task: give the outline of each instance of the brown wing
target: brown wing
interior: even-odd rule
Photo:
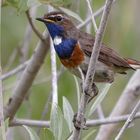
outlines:
[[[114,67],[114,66],[119,68],[119,67],[121,68],[128,69],[130,69],[128,68],[133,69],[124,58],[123,58],[116,52],[112,49],[107,47],[103,44],[102,45],[102,46],[99,57],[99,61],[100,61],[109,66]],[[81,48],[88,56],[90,56],[92,52],[92,46],[94,45],[94,41],[95,41],[94,37],[86,33],[82,32],[80,32],[79,35],[79,40]]]

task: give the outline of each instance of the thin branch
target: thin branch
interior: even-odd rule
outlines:
[[[121,95],[120,99],[119,100],[113,110],[111,114],[110,113],[110,118],[117,116],[118,116],[128,113],[131,108],[132,108],[133,104],[137,101],[140,96],[140,80],[139,82],[140,76],[140,70],[137,70],[133,75],[129,82],[128,83],[126,87]],[[109,124],[111,125],[103,126],[100,128],[96,138],[96,140],[107,140],[112,139],[112,134],[117,131],[118,127],[118,124]]]
[[[48,112],[49,103],[53,102],[52,101],[52,91],[49,95],[47,100],[43,111],[41,116],[40,120],[45,120],[46,116]],[[64,69],[63,65],[57,73],[57,79],[58,81],[60,77],[64,70]],[[38,135],[40,133],[40,129],[38,129]],[[50,80],[49,79],[49,81],[50,81]]]
[[[48,34],[47,36],[44,32],[44,35],[41,35],[34,25],[30,16],[30,14],[29,10],[26,11],[27,17],[31,26],[33,30],[37,35],[40,39],[40,40],[35,51],[28,64],[28,65],[20,78],[20,80],[18,84],[16,86],[15,90],[12,92],[14,93],[10,99],[9,98],[9,102],[5,108],[4,113],[4,117],[5,119],[9,117],[11,119],[13,118],[21,104],[27,94],[27,92],[31,86],[35,77],[41,66],[42,65],[46,55],[50,46],[49,39]]]
[[[79,24],[77,27],[77,28],[81,28],[88,24],[88,22],[89,24],[92,18],[91,14],[84,22]],[[104,9],[104,6],[103,6],[99,9],[94,13],[93,12],[94,18],[96,18],[100,15],[101,15]]]
[[[32,29],[34,25],[33,26],[34,22],[34,21],[31,20],[31,17],[30,20],[28,19],[29,22],[28,23],[26,27],[24,36],[22,44],[21,48],[20,46],[21,50],[20,49],[21,53],[21,57],[20,62],[22,63],[26,61],[28,57],[29,52],[29,48],[31,47],[29,47],[32,37],[32,32],[33,34],[32,30],[33,31]],[[37,7],[32,7],[28,12],[29,15],[28,16],[32,17],[32,18],[36,16]],[[35,29],[35,26],[34,29],[36,30],[38,29]]]
[[[115,117],[109,117],[102,119],[95,120],[91,120],[87,121],[86,126],[89,127],[97,126],[101,125],[105,125],[113,123],[114,124],[115,123],[119,123],[127,120],[129,116],[129,113],[128,115],[124,115]],[[140,119],[140,113],[137,113],[134,118],[135,119]]]
[[[27,9],[26,13],[28,20],[32,28],[35,33],[40,39],[40,40],[44,42],[44,38],[41,33],[37,30],[34,24],[30,15],[30,11],[28,10]]]
[[[18,66],[14,69],[6,73],[1,76],[0,75],[0,80],[4,80],[22,71],[25,69],[29,61],[30,60],[27,61],[22,64]]]
[[[7,140],[6,139],[5,127],[4,118],[3,110],[4,112],[3,107],[3,101],[2,88],[2,80],[0,80],[0,127],[1,125],[0,130],[0,138],[1,136],[3,140]],[[0,76],[2,72],[1,65],[0,63],[0,65]]]
[[[25,125],[35,127],[50,127],[50,121],[41,121],[35,120],[21,119],[15,119],[15,118],[10,122],[10,126],[18,126]]]
[[[51,77],[52,76],[47,76],[49,77],[45,77],[44,79],[37,79],[34,81],[33,86],[40,84],[46,83],[50,81]],[[7,91],[5,90],[10,90],[14,88],[15,83],[10,84],[9,86],[5,86],[3,89],[3,92]],[[64,70],[65,72],[64,66],[63,68],[60,68],[62,69],[57,72],[58,75],[56,76],[59,77],[63,74]],[[9,78],[9,76],[14,76],[12,74],[12,72],[13,70],[14,71],[13,69],[11,72],[9,72],[3,75],[5,78],[6,75],[7,74],[7,77],[6,78]],[[21,71],[22,69],[20,70],[19,68],[19,71],[18,71],[18,67],[22,66],[22,64],[17,67],[17,72],[15,67],[15,69],[15,73],[13,73],[14,74],[15,74],[17,73]],[[25,66],[23,66],[23,70],[25,69]],[[2,78],[1,76],[0,79]],[[8,74],[9,73],[9,75]]]
[[[3,71],[3,72],[7,72],[10,68],[15,60],[18,53],[17,48],[15,48],[12,53],[9,57],[7,61],[7,64],[4,66]]]
[[[92,18],[92,16],[89,16],[85,21],[77,26],[77,28],[81,28],[88,24],[91,20]],[[101,15],[105,7],[105,5],[103,5],[103,6],[94,13],[93,12],[94,18],[96,18],[100,15]],[[117,1],[115,0],[112,2],[115,3]]]
[[[78,108],[80,104],[80,92],[81,94],[80,89],[77,77],[74,75],[73,75],[75,82],[76,87],[77,99],[77,104]]]
[[[89,0],[86,0],[86,1],[88,5],[89,10],[91,15],[91,19],[95,30],[96,33],[98,29],[97,26],[94,16],[92,8]]]
[[[107,0],[105,6],[101,20],[99,28],[97,31],[95,39],[95,41],[93,49],[91,56],[89,65],[86,77],[84,84],[84,91],[87,91],[89,95],[88,97],[85,93],[84,93],[81,98],[81,102],[79,107],[77,115],[76,122],[76,123],[74,124],[79,125],[80,123],[81,127],[84,120],[84,115],[86,107],[87,101],[89,100],[90,96],[92,97],[91,93],[90,92],[91,87],[92,87],[91,83],[92,83],[94,77],[96,64],[99,54],[101,48],[101,44],[103,36],[107,22],[108,17],[110,12],[113,1],[114,0]],[[73,132],[73,140],[78,140],[80,139],[80,135],[81,129],[77,129],[75,128]]]
[[[129,116],[123,127],[122,127],[120,131],[116,137],[115,140],[120,140],[120,139],[124,132],[128,127],[130,124],[134,119],[134,118],[140,107],[140,100],[139,100],[135,107]]]
[[[127,120],[129,116],[129,113],[128,115],[124,115],[110,118],[110,117],[105,118],[103,119],[87,120],[86,126],[89,127],[94,127],[96,126],[105,125],[113,123],[118,123],[123,122]],[[25,125],[35,127],[50,127],[50,121],[40,121],[36,120],[20,119],[16,119],[18,118],[14,119],[10,122],[10,126],[16,126]],[[139,112],[135,115],[134,119],[140,119],[140,112]]]
[[[46,37],[47,38],[45,42],[41,42],[40,40],[35,51],[28,64],[28,65],[20,78],[20,80],[18,84],[16,86],[15,90],[12,92],[14,93],[12,97],[9,99],[9,103],[7,105],[4,111],[4,116],[6,120],[7,117],[12,118],[14,118],[13,117],[17,111],[21,104],[24,99],[25,95],[26,97],[27,92],[31,86],[35,77],[41,66],[42,65],[49,48],[49,39],[46,34],[45,38]]]
[[[51,106],[58,104],[58,94],[57,89],[58,91],[57,84],[57,72],[56,59],[56,55],[53,44],[52,39],[51,42],[51,50],[50,48],[51,52],[51,71],[52,77],[51,81],[52,89],[52,103],[53,105]]]

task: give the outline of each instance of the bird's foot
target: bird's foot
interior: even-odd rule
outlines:
[[[88,96],[90,97],[88,101],[88,103],[96,96],[97,96],[99,91],[96,85],[95,84],[94,82],[92,85],[92,86],[87,89],[84,90],[84,93]]]
[[[86,118],[84,118],[82,114],[80,116],[78,120],[77,118],[77,113],[75,114],[74,115],[73,119],[74,127],[78,130],[82,129],[87,130],[86,122]]]

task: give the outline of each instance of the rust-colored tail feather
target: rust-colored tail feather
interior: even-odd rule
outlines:
[[[132,59],[128,59],[130,58],[126,59],[126,60],[130,66],[134,69],[140,69],[140,61],[139,61]]]

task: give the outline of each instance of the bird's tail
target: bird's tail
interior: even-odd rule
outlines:
[[[139,61],[132,59],[128,59],[130,58],[126,59],[126,60],[130,66],[134,69],[140,69],[140,61]]]

